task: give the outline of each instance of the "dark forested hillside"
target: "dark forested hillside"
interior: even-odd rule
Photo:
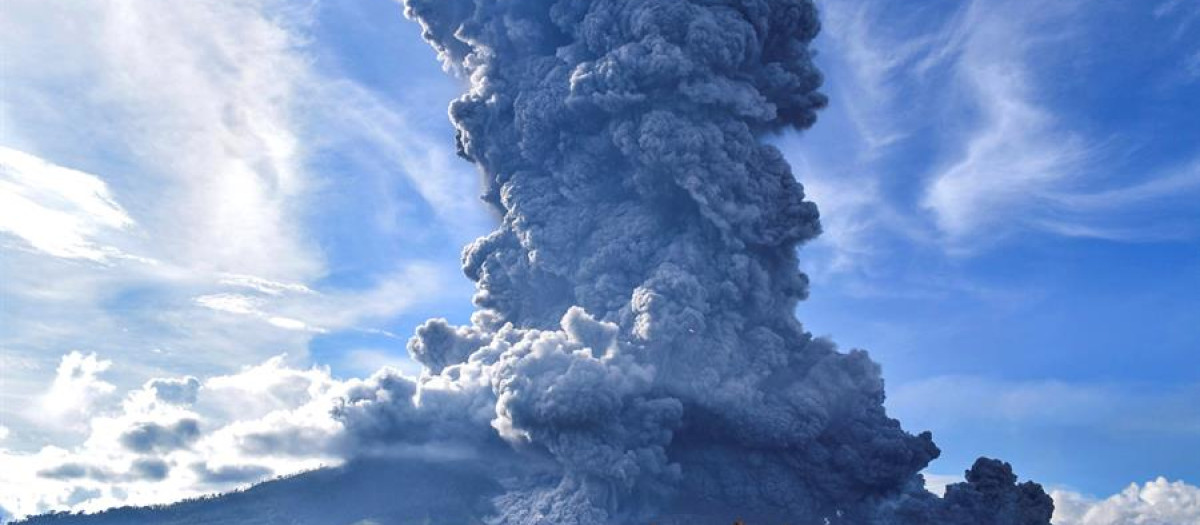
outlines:
[[[143,524],[166,525],[323,525],[462,524],[480,523],[479,517],[490,515],[490,499],[500,488],[472,467],[464,464],[387,461],[352,462],[342,467],[328,468],[263,483],[243,491],[186,501],[170,505],[149,507],[124,507],[88,515],[61,513],[32,517],[13,525],[134,525]]]

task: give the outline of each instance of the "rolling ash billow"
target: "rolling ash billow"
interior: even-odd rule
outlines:
[[[920,471],[940,453],[928,432],[913,436],[886,414],[880,368],[863,351],[839,352],[831,342],[809,335],[793,315],[807,291],[807,277],[798,271],[796,248],[820,233],[818,214],[779,151],[761,140],[766,134],[812,126],[825,101],[809,45],[819,29],[816,9],[808,0],[560,0],[407,0],[406,7],[449,70],[470,80],[469,91],[450,105],[460,154],[477,165],[485,176],[484,200],[503,216],[499,228],[464,249],[464,272],[477,283],[476,312],[469,327],[432,319],[418,329],[409,350],[426,369],[417,381],[384,371],[363,384],[337,410],[357,450],[409,450],[481,458],[502,487],[488,520],[499,524],[730,523],[735,517],[762,524],[1049,524],[1053,504],[1037,483],[1018,483],[1008,464],[982,458],[942,499],[924,490]]]

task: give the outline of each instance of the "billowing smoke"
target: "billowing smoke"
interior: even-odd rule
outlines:
[[[499,228],[463,250],[464,272],[477,283],[476,314],[465,328],[432,319],[419,328],[409,350],[426,369],[417,382],[387,372],[361,384],[337,411],[359,448],[409,448],[485,458],[505,488],[490,519],[503,524],[579,524],[730,521],[737,516],[758,523],[1048,523],[1053,505],[1037,484],[1017,484],[1008,464],[983,459],[942,500],[925,491],[919,472],[940,453],[928,433],[911,435],[885,413],[881,369],[863,351],[839,352],[830,341],[813,338],[794,317],[794,308],[807,294],[807,277],[797,269],[796,247],[820,233],[818,214],[779,151],[761,140],[769,132],[810,127],[826,102],[809,45],[820,25],[810,0],[407,0],[406,7],[449,69],[470,79],[470,90],[450,106],[461,156],[477,164],[486,179],[484,199],[503,216]]]

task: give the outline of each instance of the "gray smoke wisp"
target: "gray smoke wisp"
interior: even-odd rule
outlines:
[[[820,234],[818,214],[780,152],[760,139],[769,133],[810,127],[826,102],[809,45],[820,26],[810,0],[406,0],[405,7],[448,68],[470,80],[470,90],[450,105],[460,155],[478,165],[486,180],[483,199],[503,216],[499,228],[464,249],[464,272],[477,283],[476,311],[468,327],[431,319],[419,328],[408,349],[425,370],[416,381],[385,371],[362,383],[337,411],[359,447],[422,447],[485,458],[505,488],[489,520],[503,524],[582,524],[678,522],[827,523],[1048,523],[1053,504],[1036,483],[1017,484],[1008,464],[981,459],[943,500],[925,491],[919,472],[940,453],[928,432],[913,436],[886,414],[880,368],[862,351],[840,352],[830,341],[812,337],[794,317],[795,305],[807,295],[808,279],[798,270],[797,247]]]

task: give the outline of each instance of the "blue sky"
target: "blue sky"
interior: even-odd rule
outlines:
[[[249,416],[211,405],[213,435],[294,410],[330,386],[390,365],[416,371],[403,346],[415,326],[431,316],[466,322],[473,287],[458,271],[459,247],[489,230],[493,219],[474,197],[479,185],[474,168],[456,157],[445,107],[465,86],[444,72],[398,4],[385,0],[344,2],[200,1],[169,9],[148,1],[79,3],[13,0],[0,24],[4,88],[0,95],[0,275],[0,446],[5,462],[31,472],[63,457],[117,462],[96,436],[129,414],[138,388],[151,378],[196,376],[212,391],[242,388],[263,374],[304,382],[308,397],[279,396]],[[822,211],[826,234],[800,253],[813,293],[796,313],[810,330],[848,348],[867,348],[884,367],[891,411],[910,431],[932,430],[944,453],[928,472],[956,476],[979,454],[1006,458],[1024,478],[1100,497],[1155,478],[1200,482],[1200,234],[1200,5],[1184,0],[1141,2],[1067,0],[1048,6],[1021,0],[931,1],[909,6],[876,0],[822,2],[825,30],[816,42],[831,104],[812,130],[773,137]],[[19,502],[0,501],[9,510],[123,502],[121,495],[40,480]],[[229,487],[173,478],[169,498]],[[270,463],[275,474],[333,460],[316,456]],[[127,501],[149,501],[149,487],[129,486]],[[215,436],[201,462],[226,455]]]

